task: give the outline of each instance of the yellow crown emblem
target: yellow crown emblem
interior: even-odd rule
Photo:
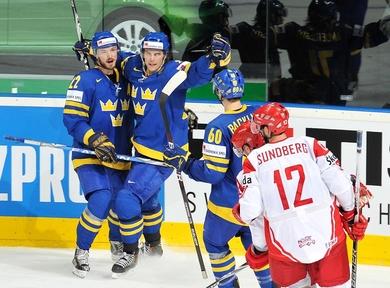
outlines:
[[[146,105],[146,103],[141,106],[139,102],[137,102],[134,106],[135,114],[143,116],[145,111]]]
[[[138,87],[136,87],[132,86],[131,93],[131,97],[135,98],[137,95]]]
[[[99,100],[102,112],[103,111],[116,111],[117,107],[117,102],[119,101],[115,100],[114,104],[110,99],[105,103],[100,100]]]
[[[115,118],[114,116],[110,114],[110,116],[113,128],[114,127],[118,127],[122,126],[123,120],[123,115],[122,115],[119,113]]]
[[[129,106],[130,100],[122,99],[124,100],[120,100],[122,109],[122,111],[126,111],[129,110]]]
[[[148,88],[144,91],[141,87],[141,98],[145,100],[154,100],[156,96],[157,90],[156,88],[154,91],[152,91]]]

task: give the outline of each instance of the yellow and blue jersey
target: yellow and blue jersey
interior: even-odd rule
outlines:
[[[135,114],[135,123],[134,136],[132,142],[137,153],[144,156],[162,161],[164,147],[167,143],[164,125],[160,109],[159,102],[161,92],[164,86],[178,70],[186,70],[188,75],[187,78],[181,85],[177,87],[169,97],[166,103],[166,109],[169,120],[171,132],[175,142],[188,151],[188,120],[184,110],[185,99],[187,89],[207,83],[211,80],[212,76],[214,70],[209,58],[205,56],[192,63],[170,60],[157,72],[149,76],[145,76],[143,70],[143,63],[140,55],[137,56],[125,58],[122,64],[124,76],[131,82],[131,97]]]
[[[244,105],[239,110],[227,111],[217,117],[208,124],[205,130],[205,134],[202,147],[203,159],[199,160],[195,159],[186,172],[192,179],[212,184],[211,193],[209,198],[208,207],[209,211],[218,216],[230,222],[241,225],[233,216],[231,209],[238,201],[238,195],[236,183],[236,177],[242,169],[242,157],[238,157],[233,151],[233,147],[231,140],[233,134],[237,127],[244,122],[252,119],[252,114],[256,107]]]
[[[115,150],[119,154],[131,155],[131,137],[133,133],[134,124],[133,115],[133,109],[130,97],[130,91],[131,87],[125,79],[121,77],[118,69],[114,69],[115,77],[115,83],[108,78],[101,70],[94,68],[94,69],[83,71],[76,75],[71,82],[67,91],[65,105],[63,113],[63,120],[68,132],[74,138],[73,147],[77,148],[88,149],[88,140],[94,133],[103,132],[115,146]],[[101,165],[119,170],[128,170],[130,166],[129,162],[108,163],[100,161],[94,156],[73,152],[72,158],[75,169],[83,165]]]

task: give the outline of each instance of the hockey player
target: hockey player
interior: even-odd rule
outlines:
[[[253,26],[246,22],[241,22],[234,25],[230,26],[230,33],[232,49],[238,49],[242,64],[239,69],[243,74],[245,78],[264,78],[267,76],[270,81],[281,78],[281,71],[279,53],[275,41],[276,26],[283,24],[284,19],[287,15],[287,10],[279,0],[260,0],[256,9],[256,14]],[[267,75],[265,72],[267,38],[268,36],[268,59],[267,63],[269,64]],[[267,1],[268,2],[269,20],[267,29]]]
[[[301,26],[294,22],[290,22],[278,27],[276,41],[278,48],[287,50],[291,66],[289,70],[293,78],[283,78],[272,83],[270,89],[270,100],[275,101],[345,105],[347,97],[341,97],[350,93],[348,89],[348,63],[349,55],[355,53],[364,46],[365,48],[374,47],[386,42],[388,38],[384,31],[385,25],[390,19],[384,18],[377,22],[368,24],[359,32],[338,21],[338,11],[335,3],[330,0],[312,0],[308,8],[308,16],[307,23]],[[356,41],[357,37],[361,41]]]
[[[215,35],[211,43],[211,54],[200,58],[194,63],[175,61],[166,59],[169,48],[168,36],[161,32],[151,32],[145,36],[141,44],[141,54],[123,60],[124,77],[132,83],[131,93],[135,114],[136,122],[132,141],[135,149],[136,156],[140,156],[163,161],[163,151],[167,141],[159,104],[161,91],[171,77],[180,70],[187,71],[187,79],[175,89],[169,97],[166,104],[166,111],[169,118],[170,128],[174,138],[180,147],[188,150],[188,123],[183,114],[186,92],[188,88],[210,82],[215,66],[226,66],[230,60],[230,44],[219,35]],[[145,239],[144,251],[149,254],[156,255],[162,255],[160,228],[163,216],[161,206],[157,199],[161,186],[174,170],[168,167],[161,167],[140,163],[134,163],[126,179],[123,189],[119,191],[115,203],[115,207],[119,220],[125,255],[112,266],[113,277],[118,277],[132,268],[136,266],[139,252],[138,241],[142,232]]]
[[[127,81],[121,77],[116,65],[119,48],[118,41],[111,32],[96,32],[92,40],[91,45],[93,53],[90,53],[95,63],[95,68],[81,72],[74,77],[68,88],[63,115],[63,120],[68,132],[73,138],[73,147],[94,150],[97,156],[94,156],[73,152],[72,157],[73,166],[79,178],[83,192],[88,203],[80,218],[77,228],[77,246],[73,260],[74,268],[73,273],[83,279],[90,269],[88,261],[89,250],[94,239],[101,227],[104,220],[110,212],[109,220],[110,231],[109,236],[112,248],[117,247],[121,240],[115,212],[110,209],[116,193],[122,186],[130,166],[129,162],[118,161],[116,153],[131,155],[131,145],[130,138],[133,132],[133,120],[134,116]]]
[[[250,225],[252,231],[257,230],[256,234],[252,234],[254,244],[247,250],[246,258],[249,265],[253,268],[261,267],[269,260],[273,282],[284,287],[308,287],[314,284],[327,287],[346,287],[349,279],[349,266],[343,225],[353,240],[362,240],[368,224],[367,220],[361,213],[357,223],[353,222],[356,211],[354,207],[354,196],[351,182],[341,170],[337,157],[314,138],[304,136],[288,138],[286,134],[289,116],[287,110],[278,103],[268,103],[254,112],[252,127],[252,132],[261,133],[268,144],[252,151],[243,164],[243,168],[246,185],[241,192],[240,205],[240,218]],[[340,203],[340,209],[336,204]]]
[[[240,100],[244,91],[244,79],[238,69],[225,69],[215,75],[213,82],[214,93],[222,104],[225,112],[213,120],[206,126],[203,144],[203,160],[189,158],[189,153],[176,144],[174,150],[168,147],[164,153],[164,162],[189,175],[192,179],[212,184],[206,218],[204,224],[203,239],[208,253],[215,278],[218,279],[236,268],[234,256],[229,247],[228,243],[234,236],[239,236],[245,248],[249,246],[251,242],[250,232],[248,228],[234,218],[231,207],[238,201],[238,197],[235,178],[242,167],[242,157],[234,153],[231,141],[233,133],[240,124],[251,119],[254,107],[241,104]],[[273,287],[268,268],[263,271],[254,271],[261,287]],[[238,280],[235,276],[220,283],[219,287],[239,287]]]

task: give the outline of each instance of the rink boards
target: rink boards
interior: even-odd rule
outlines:
[[[65,102],[62,95],[56,95],[45,98],[33,96],[17,97],[0,96],[0,138],[0,245],[19,246],[74,247],[76,221],[86,205],[76,176],[70,164],[70,155],[68,151],[44,147],[36,147],[5,141],[2,136],[9,135],[71,145],[71,140],[62,124],[62,108]],[[373,264],[390,265],[390,113],[384,113],[380,110],[346,109],[335,110],[317,106],[288,106],[294,135],[303,135],[314,136],[323,142],[340,158],[343,168],[352,174],[356,168],[356,129],[363,130],[363,149],[360,166],[361,178],[373,193],[374,197],[364,212],[371,219],[365,240],[359,244],[359,262]],[[192,243],[182,199],[176,177],[172,175],[162,188],[161,200],[164,204],[165,218],[163,229],[164,242],[169,245],[190,247]],[[210,185],[196,182],[184,177],[191,211],[198,230],[200,239]],[[203,103],[189,103],[187,106],[194,110],[199,117],[200,124],[206,124],[221,111],[220,105]],[[95,247],[107,247],[107,231],[106,225],[96,240]],[[193,131],[193,139],[203,139],[203,129]],[[241,251],[237,240],[232,243],[236,251]]]

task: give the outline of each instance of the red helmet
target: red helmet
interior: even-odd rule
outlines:
[[[235,149],[239,150],[243,150],[242,149],[244,145],[248,145],[250,149],[251,150],[263,146],[265,143],[265,141],[261,134],[253,134],[251,131],[250,125],[250,121],[246,121],[237,128],[234,133],[231,139],[231,141]]]
[[[275,102],[271,102],[264,105],[259,108],[254,112],[253,117],[253,121],[256,125],[261,126],[266,125],[270,129],[271,133],[278,135],[286,131],[288,127],[289,112],[284,106],[279,103]],[[253,133],[253,128],[252,131]]]

